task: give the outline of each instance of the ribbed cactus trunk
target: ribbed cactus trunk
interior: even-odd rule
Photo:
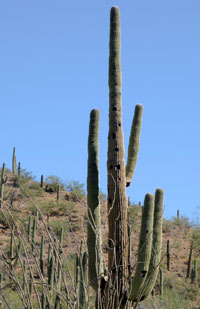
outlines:
[[[124,147],[124,139],[122,127],[122,115],[121,92],[121,72],[120,47],[121,43],[120,32],[120,13],[118,7],[114,7],[111,9],[110,22],[110,45],[109,68],[109,123],[108,146],[108,158],[107,162],[108,184],[108,222],[109,226],[108,261],[108,268],[114,289],[116,289],[115,307],[116,309],[127,289],[128,265],[128,244],[127,221],[127,215],[128,203],[126,193],[126,174],[124,156],[125,156]]]
[[[115,7],[111,8],[110,23],[110,44],[109,67],[109,123],[107,167],[108,199],[107,203],[108,207],[108,271],[102,274],[101,231],[100,227],[101,223],[100,213],[99,192],[98,139],[99,118],[99,114],[98,110],[92,110],[90,117],[90,123],[88,145],[88,174],[87,183],[88,215],[88,238],[87,242],[88,248],[89,284],[93,287],[96,292],[96,309],[112,309],[116,308],[121,309],[127,308],[127,301],[138,303],[148,297],[152,290],[155,284],[159,267],[161,255],[162,233],[162,221],[163,201],[164,193],[162,189],[156,189],[155,197],[149,193],[146,195],[142,215],[142,221],[138,254],[138,260],[134,277],[130,280],[131,275],[130,258],[130,248],[131,234],[128,228],[128,202],[126,194],[126,187],[130,185],[135,170],[139,148],[139,143],[142,119],[143,106],[140,104],[136,104],[129,141],[127,164],[125,168],[124,154],[124,140],[122,126],[121,82],[120,45],[120,17],[119,8]]]
[[[88,226],[87,224],[88,236],[87,242],[88,248],[89,270],[89,279],[90,283],[94,290],[98,293],[100,287],[99,280],[99,276],[101,276],[103,271],[102,266],[101,236],[101,222],[100,209],[99,186],[99,144],[98,140],[99,130],[99,112],[97,109],[93,109],[90,114],[89,138],[88,139],[88,165],[87,188],[88,217]]]

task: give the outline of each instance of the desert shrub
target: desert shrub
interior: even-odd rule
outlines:
[[[84,196],[85,198],[85,193],[84,184],[79,182],[80,181],[73,180],[72,181],[68,181],[66,185],[65,186],[66,190],[69,192],[71,192],[71,197],[74,202],[79,201],[83,199]]]
[[[19,296],[18,292],[14,291],[11,289],[7,289],[4,296],[6,299],[6,300],[10,307],[8,308],[17,309],[22,308],[23,306]],[[1,295],[0,298],[2,300],[3,300]],[[4,304],[6,303],[4,302],[3,302]]]
[[[129,205],[129,224],[132,232],[133,231],[137,231],[140,220],[141,208],[135,205],[131,205],[130,207]]]
[[[171,220],[173,224],[184,228],[188,228],[189,226],[189,218],[188,218],[184,216],[180,216],[179,218],[175,217],[172,217]]]
[[[0,210],[0,224],[4,226],[6,228],[8,228],[12,225],[17,222],[18,216],[17,214],[12,212],[12,214],[5,210]]]
[[[52,191],[56,191],[58,186],[59,184],[60,186],[60,187],[63,191],[65,186],[63,182],[59,177],[54,175],[49,175],[51,176],[47,176],[45,179],[45,182],[50,185],[50,187],[54,190]]]
[[[65,202],[59,202],[58,205],[57,203],[58,211],[63,213],[65,215],[69,215],[75,208],[75,203],[71,201],[63,201]]]
[[[61,229],[62,227],[63,229],[63,237],[64,239],[64,234],[68,231],[69,231],[70,228],[68,223],[66,221],[64,222],[65,221],[56,220],[52,220],[51,222],[50,220],[50,225],[49,225],[52,230],[57,237],[59,237]]]
[[[193,229],[191,240],[192,239],[193,241],[193,245],[196,251],[200,253],[200,228],[197,228]]]
[[[55,202],[51,200],[52,201],[47,201],[43,202],[38,205],[40,210],[41,210],[41,212],[45,215],[49,214],[51,216],[54,212],[55,214],[55,210],[57,206],[56,202]]]
[[[22,169],[21,171],[21,175],[20,176],[18,175],[14,175],[11,179],[13,182],[13,186],[15,187],[19,187],[21,184],[22,186],[26,184],[30,181],[35,179],[35,176],[32,175],[32,172],[27,171],[26,169]]]

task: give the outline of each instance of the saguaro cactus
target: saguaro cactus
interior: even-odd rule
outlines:
[[[5,184],[7,180],[7,176],[5,177],[4,178],[5,170],[5,163],[3,163],[1,173],[1,178],[0,193],[0,207],[1,209],[3,199],[4,189],[4,184]]]
[[[138,302],[146,298],[150,293],[154,286],[158,272],[160,260],[162,229],[163,189],[156,189],[155,200],[153,195],[148,193],[145,198],[140,235],[140,241],[138,251],[138,259],[135,276],[132,280],[129,280],[129,267],[128,263],[129,257],[128,216],[128,202],[126,192],[126,187],[130,185],[136,165],[139,148],[139,139],[141,127],[143,107],[140,103],[136,105],[130,135],[128,151],[127,165],[125,167],[124,154],[124,140],[122,126],[121,83],[120,42],[120,17],[119,8],[115,7],[111,8],[110,23],[110,45],[109,68],[109,123],[108,146],[108,157],[107,161],[108,185],[108,281],[104,276],[102,268],[101,233],[100,225],[99,180],[98,143],[99,117],[99,110],[91,110],[90,119],[88,146],[88,174],[87,183],[88,215],[88,250],[89,272],[89,283],[101,297],[97,297],[96,308],[125,308],[128,300]]]
[[[12,162],[12,172],[15,176],[16,174],[16,158],[15,151],[15,147],[13,147],[13,151]]]
[[[167,240],[167,269],[169,272],[170,268],[170,240]]]

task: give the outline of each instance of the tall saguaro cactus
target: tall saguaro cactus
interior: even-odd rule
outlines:
[[[99,166],[98,151],[99,111],[95,109],[90,113],[90,122],[88,144],[88,169],[87,188],[88,210],[88,253],[89,283],[97,293],[96,304],[96,308],[126,308],[127,301],[138,302],[148,297],[155,284],[158,272],[160,260],[162,237],[163,189],[156,189],[155,199],[149,192],[145,197],[138,251],[138,260],[134,277],[130,280],[129,275],[130,265],[128,265],[129,261],[129,241],[130,233],[128,236],[128,202],[126,192],[126,187],[130,185],[135,170],[139,148],[139,140],[141,128],[143,107],[140,103],[136,105],[131,130],[129,142],[127,163],[126,167],[124,157],[125,153],[124,148],[124,139],[122,127],[121,81],[120,40],[120,14],[118,6],[111,9],[110,22],[110,36],[109,77],[109,124],[107,170],[108,196],[108,279],[104,276],[102,268],[101,233],[100,224],[101,224],[99,194]]]
[[[15,176],[16,174],[16,160],[15,149],[16,151],[15,147],[13,147],[13,151],[12,162],[12,172]]]
[[[7,176],[5,177],[4,178],[5,168],[5,163],[3,163],[1,171],[1,176],[0,191],[0,208],[1,208],[3,200],[4,190],[4,184],[5,184],[7,180]]]

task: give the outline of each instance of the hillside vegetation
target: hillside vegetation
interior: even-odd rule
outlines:
[[[84,291],[88,308],[93,308],[94,295],[92,289],[88,286],[86,273],[84,279],[77,272],[77,258],[79,263],[87,250],[87,203],[83,184],[76,181],[69,182],[66,186],[57,176],[49,176],[42,184],[34,180],[30,173],[21,170],[18,176],[6,168],[5,175],[7,179],[4,185],[4,192],[1,200],[0,219],[0,233],[1,237],[0,244],[0,296],[2,308],[58,308],[61,303],[63,308],[73,308],[73,304],[81,302],[80,281],[84,281]],[[154,295],[137,307],[140,308],[200,308],[200,294],[199,290],[200,284],[200,230],[190,227],[187,218],[179,217],[171,220],[164,220],[163,229],[163,242],[161,267],[163,276],[163,289],[161,289],[159,277],[154,291]],[[133,274],[136,265],[138,241],[142,207],[129,203],[129,222],[131,229],[131,266]],[[105,195],[101,193],[101,219],[104,258],[107,262],[107,208]],[[192,239],[193,239],[192,268],[190,278],[186,278],[188,262]],[[170,263],[167,270],[167,242],[169,242]],[[80,273],[85,272],[84,265],[79,267]],[[195,266],[196,271],[194,276]]]

